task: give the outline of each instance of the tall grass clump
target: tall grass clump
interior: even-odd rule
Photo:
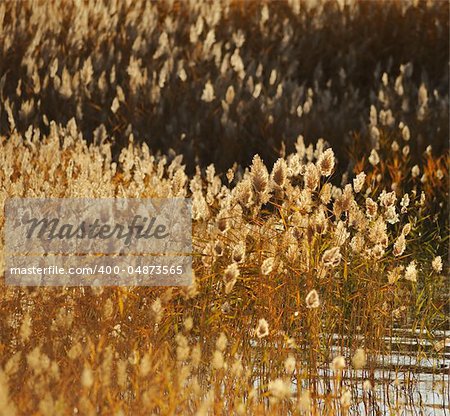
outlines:
[[[330,183],[336,163],[333,151],[322,141],[309,154],[299,138],[296,152],[278,160],[270,171],[258,155],[241,175],[231,170],[225,182],[209,165],[204,175],[199,168],[194,176],[187,176],[181,158],[152,157],[147,146],[132,143],[121,151],[119,164],[112,162],[111,145],[90,146],[80,137],[73,121],[66,128],[52,124],[51,135],[42,137],[37,129],[25,138],[17,133],[1,139],[1,205],[9,196],[46,197],[191,197],[193,201],[194,285],[181,288],[18,288],[4,286],[1,310],[5,404],[10,414],[26,414],[39,407],[45,413],[66,414],[76,408],[83,413],[154,412],[163,414],[205,412],[296,412],[309,408],[333,414],[364,406],[375,409],[387,399],[372,391],[378,381],[377,370],[396,348],[392,342],[399,328],[414,328],[427,346],[416,351],[422,358],[438,360],[447,347],[439,332],[448,326],[448,300],[443,294],[448,286],[445,254],[449,244],[444,232],[421,233],[440,220],[427,218],[427,195],[408,169],[404,172],[408,193],[400,185],[386,191],[378,172],[381,162],[369,165],[339,188]],[[423,163],[438,163],[443,174],[439,181],[448,181],[448,164],[444,158],[438,161],[426,154]],[[400,379],[396,400],[388,406],[402,406]],[[445,203],[447,197],[436,193],[434,203]],[[436,368],[436,380],[445,376]]]
[[[49,2],[3,2],[0,6],[1,37],[0,44],[0,134],[9,134],[15,129],[24,134],[31,124],[48,135],[50,120],[65,125],[74,116],[82,135],[91,142],[96,140],[95,130],[101,125],[109,139],[113,138],[113,153],[117,156],[131,132],[139,142],[145,141],[153,152],[174,149],[177,154],[183,154],[190,174],[198,162],[203,166],[214,163],[218,171],[224,172],[235,162],[246,167],[257,153],[271,166],[281,154],[292,153],[298,134],[303,134],[311,144],[323,136],[333,147],[344,170],[349,160],[345,148],[352,145],[356,133],[364,138],[363,152],[378,136],[380,127],[397,135],[400,123],[411,131],[411,157],[418,160],[431,139],[437,153],[448,149],[449,125],[448,111],[449,6],[447,1],[288,1],[266,2],[228,0],[207,2],[185,1],[148,1],[68,2],[57,0]],[[368,126],[369,113],[379,117],[378,123]]]
[[[7,198],[136,198],[179,197],[192,199],[193,283],[183,287],[15,287],[2,283],[0,301],[0,415],[310,415],[442,414],[449,408],[449,304],[448,3],[424,1],[381,2],[323,1],[244,2],[240,1],[146,1],[52,2],[2,2],[0,11],[0,276],[5,276],[4,206]]]

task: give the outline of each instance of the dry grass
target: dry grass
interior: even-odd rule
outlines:
[[[315,25],[333,17],[351,15],[350,27],[357,33],[368,20],[365,2],[342,11],[332,2],[295,14],[295,5],[269,3],[271,25],[261,21],[262,5],[252,4],[257,19],[238,1],[226,12],[225,6],[158,3],[143,9],[139,4],[119,2],[115,16],[107,6],[82,5],[90,20],[78,14],[73,28],[63,25],[77,6],[70,4],[65,12],[57,10],[56,4],[2,3],[3,35],[12,26],[20,36],[16,54],[11,49],[11,37],[2,37],[2,53],[17,60],[10,68],[22,68],[2,85],[0,155],[0,208],[8,197],[115,197],[119,198],[192,197],[195,283],[190,287],[156,288],[24,288],[1,286],[0,327],[0,415],[8,415],[287,414],[337,415],[352,414],[407,414],[421,411],[423,403],[410,402],[421,360],[442,363],[449,351],[441,331],[448,328],[448,208],[449,158],[441,140],[448,137],[448,94],[431,90],[448,82],[448,75],[436,82],[438,69],[428,55],[419,55],[415,64],[429,74],[420,81],[409,66],[382,67],[370,87],[381,98],[359,100],[355,89],[362,81],[352,72],[330,97],[347,94],[363,124],[345,148],[337,144],[351,129],[344,119],[330,138],[306,146],[299,133],[320,122],[328,96],[318,73],[314,91],[297,83],[281,63],[276,81],[270,82],[272,68],[264,73],[260,105],[271,105],[263,115],[245,90],[250,74],[257,80],[250,55],[245,55],[245,83],[236,69],[226,69],[222,77],[212,55],[210,72],[189,63],[210,56],[201,42],[191,42],[185,51],[168,48],[158,35],[164,31],[182,44],[200,15],[222,40],[238,29],[214,23],[214,10],[222,10],[225,20],[237,24],[242,20],[261,30],[256,39],[269,37],[267,49],[272,48],[282,16],[302,22],[301,34],[312,17]],[[448,23],[443,16],[448,3],[413,6],[373,4],[376,19],[416,19],[422,15],[426,40],[439,38]],[[418,332],[416,349],[407,353],[419,361],[409,368],[390,360],[400,347],[396,340],[399,329]],[[449,405],[446,369],[429,367],[440,410]],[[253,124],[250,143],[241,144],[237,138],[247,123],[223,136],[210,127],[212,122],[228,126],[245,117]],[[153,154],[142,140],[154,121],[165,154]],[[311,118],[295,115],[303,124],[289,124],[291,103],[297,100],[304,111],[308,97],[313,99]],[[291,136],[291,146],[276,160],[272,138],[278,132],[278,141]],[[168,85],[155,93],[162,62],[171,62]],[[356,41],[349,42],[341,21],[334,35],[337,42],[348,42],[349,51],[359,48]],[[346,107],[339,114],[328,108],[325,126],[345,117]],[[192,129],[173,152],[171,140],[187,126]],[[384,381],[378,371],[383,365],[400,375]],[[223,165],[196,165],[195,161],[217,160],[228,149]],[[181,84],[178,63],[184,52],[187,81]],[[274,51],[262,54],[265,69],[274,61]],[[252,153],[251,164],[239,166],[239,155]],[[280,57],[296,56],[288,42]],[[275,98],[280,84],[290,98]],[[35,104],[29,114],[24,104],[32,95]],[[211,136],[219,140],[217,155],[212,151]],[[267,159],[253,156],[266,145]],[[157,43],[163,44],[161,58],[154,56]],[[65,69],[70,73],[66,90],[62,87]],[[115,23],[121,28],[112,39],[109,32]],[[209,78],[216,99],[204,88]],[[310,35],[323,46],[323,26],[321,34]],[[74,55],[65,53],[81,43],[81,49]],[[201,127],[197,143],[194,136],[197,121]],[[119,108],[112,112],[111,104],[117,96]],[[121,100],[118,86],[122,85],[126,99]],[[389,74],[387,84],[381,79],[385,69]],[[246,32],[249,47],[256,41]],[[87,30],[97,21],[98,32]],[[372,33],[375,44],[383,34]],[[178,101],[175,91],[188,95]],[[2,62],[0,75],[9,73]],[[118,135],[113,144],[107,134]],[[297,87],[304,92],[292,98]],[[117,79],[110,81],[113,66]],[[132,39],[136,48],[127,48]],[[3,249],[0,270],[4,269]]]

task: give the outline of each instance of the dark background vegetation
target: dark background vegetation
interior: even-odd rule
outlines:
[[[3,104],[9,98],[18,131],[25,132],[31,124],[47,134],[49,127],[43,122],[43,115],[64,125],[73,117],[84,137],[92,142],[96,127],[104,125],[108,139],[113,141],[116,154],[127,142],[131,131],[136,141],[145,141],[153,151],[168,152],[170,148],[183,155],[190,171],[197,162],[203,166],[213,162],[219,170],[226,170],[235,162],[247,166],[253,155],[258,152],[269,165],[279,156],[284,141],[287,151],[295,150],[293,144],[300,133],[308,144],[322,137],[332,145],[342,166],[347,166],[348,150],[357,135],[363,152],[370,150],[367,127],[370,105],[376,103],[382,73],[387,72],[393,85],[401,64],[413,63],[413,73],[408,81],[413,100],[422,81],[427,86],[429,98],[436,91],[448,101],[449,75],[449,2],[436,0],[430,8],[423,2],[402,12],[401,2],[360,1],[355,12],[346,7],[341,11],[335,2],[325,3],[323,14],[314,9],[295,15],[285,2],[268,2],[270,17],[264,25],[260,24],[261,2],[234,2],[228,16],[222,17],[215,29],[216,42],[223,42],[222,55],[234,52],[233,35],[239,28],[245,35],[245,42],[240,49],[246,75],[242,81],[231,68],[223,74],[212,58],[201,56],[202,43],[209,29],[206,23],[199,42],[194,44],[189,41],[189,29],[198,17],[189,13],[185,4],[180,1],[170,8],[163,2],[157,2],[158,13],[155,26],[141,30],[138,16],[135,22],[125,22],[125,4],[117,9],[117,22],[106,36],[103,28],[96,33],[96,20],[92,17],[92,33],[81,36],[82,42],[73,43],[71,26],[77,12],[73,3],[67,1],[59,31],[50,31],[25,23],[31,7],[28,2],[18,2],[13,6],[7,4],[0,44],[1,111],[0,116],[0,134],[10,134],[10,124]],[[414,101],[408,111],[399,110],[401,104],[398,98],[391,107],[397,123],[404,120],[412,131],[412,155],[420,155],[429,143],[438,153],[447,148],[449,133],[448,108],[432,100],[426,120],[417,121]],[[42,85],[55,56],[60,61],[57,73],[60,78],[64,65],[72,76],[82,67],[84,61],[91,55],[94,72],[93,82],[76,90],[70,98],[65,98],[55,90],[51,79],[37,92],[33,90],[31,77],[23,63],[26,52],[39,30],[41,38],[33,53]],[[131,92],[127,70],[131,54],[142,61],[142,68],[147,69],[149,82]],[[156,102],[151,101],[152,73],[158,74],[170,54],[175,64]],[[153,60],[167,15],[178,23],[170,37],[172,50]],[[118,84],[123,88],[126,99],[115,115],[110,109],[116,93],[116,85],[109,83],[109,75],[114,65]],[[299,117],[294,109],[305,101],[308,88],[313,90],[313,104],[310,112]],[[209,104],[201,100],[202,90],[208,78],[214,84],[216,99]],[[221,102],[229,85],[233,85],[236,96],[225,118]],[[255,100],[246,86],[250,75],[255,82],[263,82],[262,94]],[[36,101],[34,111],[26,117],[19,116],[21,103],[32,98]],[[188,80],[182,82],[177,75],[176,63],[183,58]],[[104,70],[108,87],[100,92],[97,82]],[[270,71],[276,68],[278,75],[275,85],[269,85]],[[136,52],[131,47],[139,34],[144,41]],[[15,38],[7,49],[4,42],[6,30]],[[261,79],[257,81],[255,74],[259,62],[264,68]],[[277,85],[283,82],[283,96],[275,98]],[[13,14],[19,15],[21,19],[12,19]]]

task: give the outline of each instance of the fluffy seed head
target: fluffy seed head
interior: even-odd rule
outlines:
[[[89,366],[85,366],[82,373],[81,378],[81,382],[82,386],[88,389],[89,388],[93,385],[94,381],[94,379],[92,371],[90,367]]]
[[[363,388],[365,391],[369,391],[372,390],[373,387],[370,381],[371,380],[366,379],[363,384]]]
[[[286,181],[287,175],[287,170],[288,170],[286,162],[284,159],[280,158],[274,165],[271,175],[271,179],[274,186],[278,188],[282,188],[284,185]]]
[[[237,263],[233,263],[227,267],[224,273],[223,279],[225,286],[225,291],[228,295],[231,292],[239,276],[239,269]]]
[[[286,373],[290,374],[295,370],[296,362],[295,358],[293,355],[289,355],[285,361],[284,365]]]
[[[405,279],[413,282],[417,282],[417,276],[418,272],[417,271],[416,264],[415,260],[414,260],[410,262],[406,268],[405,273]]]
[[[326,152],[321,153],[317,162],[317,167],[319,171],[322,176],[330,176],[334,168],[335,162],[334,152],[333,152],[331,148],[330,148],[325,151]]]
[[[404,251],[406,247],[406,242],[404,234],[401,234],[397,239],[394,245],[393,254],[397,257],[403,254]]]
[[[214,88],[210,80],[208,80],[204,87],[203,92],[201,98],[201,100],[207,102],[207,103],[211,102],[215,99]]]
[[[290,383],[287,381],[279,378],[277,379],[269,382],[268,388],[269,392],[275,399],[279,400],[288,399],[291,395],[291,390]]]
[[[341,405],[344,409],[348,409],[350,407],[351,403],[351,397],[352,399],[351,392],[348,390],[344,390],[344,391],[341,396],[340,401]]]
[[[365,204],[366,206],[366,216],[370,219],[372,219],[376,217],[378,209],[378,207],[377,203],[370,198],[366,198]]]
[[[275,259],[274,257],[270,257],[266,259],[265,259],[261,266],[261,270],[262,274],[267,275],[268,275],[272,272],[274,267]]]
[[[228,341],[226,336],[222,331],[221,333],[216,341],[216,349],[223,352],[225,349],[227,345]]]
[[[215,350],[213,354],[211,362],[211,366],[216,370],[219,370],[223,368],[224,366],[224,358],[222,352],[218,350]]]
[[[411,170],[411,174],[413,178],[415,178],[419,176],[420,174],[420,169],[418,165],[415,165]]]
[[[330,366],[333,371],[341,371],[346,368],[345,358],[342,356],[336,356],[332,361],[332,362]]]
[[[442,261],[441,256],[437,256],[433,259],[432,263],[432,267],[435,272],[439,273],[442,271],[443,265]]]
[[[353,185],[354,191],[355,193],[359,193],[362,189],[363,186],[365,182],[366,175],[364,172],[360,172],[353,181]]]
[[[369,161],[372,166],[375,166],[380,163],[380,159],[378,153],[375,149],[372,149],[372,150],[369,157]]]
[[[309,163],[306,167],[305,174],[304,176],[305,186],[308,190],[313,191],[318,187],[320,179],[320,173],[316,166],[312,163]]]
[[[359,369],[363,368],[366,364],[366,354],[363,348],[358,348],[355,352],[354,356],[352,358],[352,364],[355,369]]]
[[[306,304],[307,308],[316,308],[320,306],[320,301],[319,296],[316,290],[314,289],[313,288],[308,294],[305,299]]]
[[[341,260],[342,256],[340,252],[339,247],[335,247],[325,251],[322,257],[322,261],[325,267],[334,267],[338,266]]]
[[[256,328],[255,332],[258,338],[263,338],[269,335],[269,326],[267,321],[263,318],[261,318],[260,320],[259,318],[258,324]]]
[[[307,414],[309,414],[311,405],[311,401],[310,394],[309,390],[304,389],[302,392],[298,401],[298,410]]]
[[[254,191],[260,195],[264,195],[268,191],[269,175],[266,167],[261,159],[258,155],[255,155],[253,159],[251,170],[251,179]]]

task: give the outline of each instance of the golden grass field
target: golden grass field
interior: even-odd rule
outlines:
[[[258,2],[234,1],[86,1],[0,2],[0,208],[10,197],[51,198],[154,198],[179,197],[192,199],[194,282],[188,287],[17,287],[2,283],[0,301],[0,415],[445,415],[450,413],[449,364],[450,360],[448,244],[449,229],[448,2],[314,1]],[[5,237],[1,239],[0,271],[3,275]]]

